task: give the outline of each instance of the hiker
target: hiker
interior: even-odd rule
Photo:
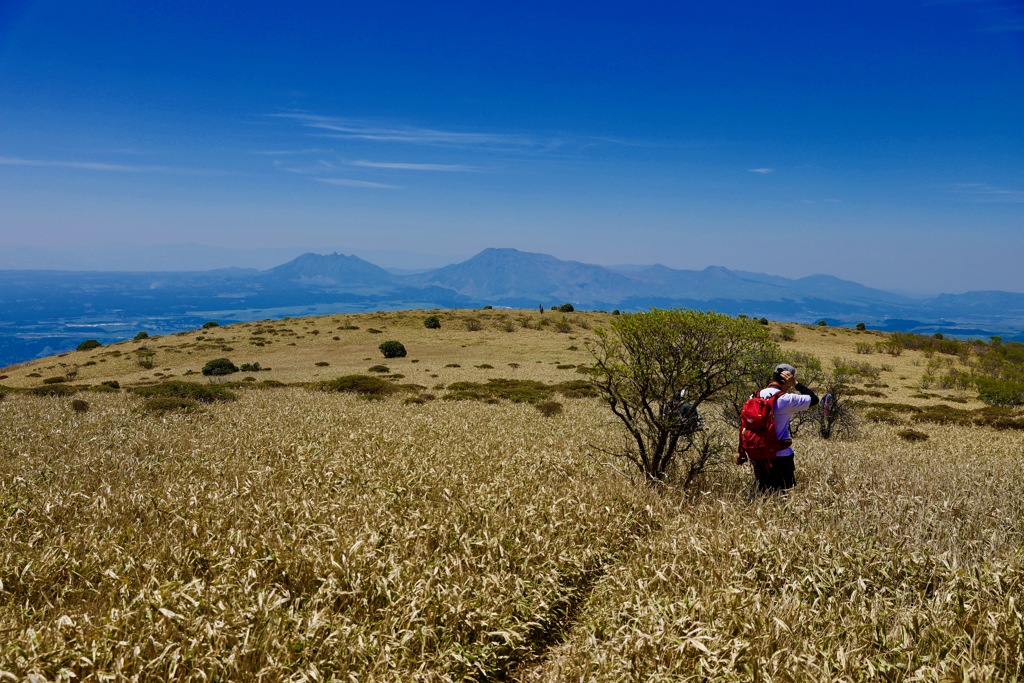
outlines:
[[[674,393],[668,402],[663,406],[663,415],[679,421],[676,427],[681,434],[685,435],[692,434],[700,430],[706,429],[706,424],[695,407],[689,402],[685,401],[687,389],[680,389]]]
[[[810,389],[796,380],[796,368],[790,364],[782,363],[775,367],[771,383],[757,394],[763,399],[770,399],[776,394],[781,394],[775,401],[774,409],[775,421],[775,432],[779,442],[779,448],[774,459],[767,461],[752,461],[758,492],[773,491],[785,491],[796,486],[794,455],[790,430],[790,423],[794,414],[811,408],[819,402],[818,396]],[[797,393],[790,393],[794,389]]]

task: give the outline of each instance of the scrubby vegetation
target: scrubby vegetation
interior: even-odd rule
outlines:
[[[221,376],[235,373],[239,370],[237,366],[227,358],[218,358],[209,361],[202,367],[202,374],[208,376]]]

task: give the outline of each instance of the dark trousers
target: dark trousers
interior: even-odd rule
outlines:
[[[765,463],[759,462],[754,464],[754,470],[758,492],[783,491],[796,487],[794,455],[784,457],[778,457],[771,461]]]

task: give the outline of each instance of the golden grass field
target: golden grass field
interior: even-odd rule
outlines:
[[[563,409],[548,416],[529,403],[444,399],[449,384],[503,378],[559,383],[581,379],[594,329],[609,324],[608,314],[486,310],[339,315],[237,324],[74,352],[0,370],[0,532],[0,680],[703,681],[1007,681],[1024,679],[1024,431],[922,421],[862,421],[858,439],[825,442],[806,429],[797,438],[799,488],[787,498],[750,499],[750,470],[724,462],[691,490],[655,489],[619,474],[623,465],[601,454],[623,435],[599,399],[554,397]],[[972,393],[920,387],[930,359],[920,352],[857,354],[857,345],[886,339],[883,334],[795,325],[784,350],[873,365],[877,376],[858,385],[864,400],[974,410],[982,407]],[[174,379],[210,383],[199,371],[208,360],[221,357],[270,369],[227,376],[238,401],[205,404],[197,411],[150,413],[130,388]],[[415,388],[380,400],[315,390],[310,384],[368,370],[386,364],[385,377]],[[71,396],[40,396],[23,391],[70,372],[81,391]],[[403,342],[409,356],[385,360],[376,346],[389,338]],[[430,313],[441,318],[440,331],[422,327]],[[121,390],[89,390],[113,379]],[[911,429],[928,439],[912,441],[900,436]],[[708,409],[712,429],[727,429]]]

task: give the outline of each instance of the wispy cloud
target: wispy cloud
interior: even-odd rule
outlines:
[[[0,156],[0,165],[49,168],[60,168],[81,170],[126,173],[160,171],[168,170],[162,167],[115,164],[96,162],[28,159],[23,158]]]
[[[316,178],[317,182],[330,185],[359,188],[376,189],[398,189],[397,186],[383,183],[352,179],[330,178]]]
[[[967,200],[982,203],[1024,203],[1024,190],[1003,188],[983,183],[961,183],[953,186],[953,191]]]
[[[168,173],[190,175],[225,175],[225,172],[211,170],[182,168],[156,165],[120,164],[102,162],[34,159],[15,157],[0,156],[0,165],[43,168],[55,168],[86,171],[120,173]]]
[[[470,173],[479,172],[484,170],[478,167],[464,165],[454,164],[415,163],[397,162],[386,162],[354,161],[350,164],[354,166],[378,169],[423,171],[446,172],[457,172]]]
[[[553,137],[545,138],[527,135],[486,132],[467,132],[444,130],[397,124],[391,125],[345,118],[303,113],[279,113],[270,116],[294,121],[307,128],[322,131],[322,135],[329,138],[423,145],[468,147],[513,150],[535,150],[556,149],[566,143],[563,139]]]
[[[758,174],[770,174],[775,172],[775,168],[765,168],[754,168],[748,169],[750,172]]]

